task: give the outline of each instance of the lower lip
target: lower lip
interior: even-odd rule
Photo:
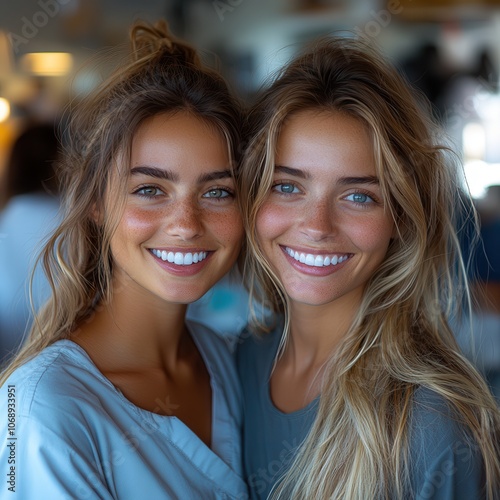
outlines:
[[[176,265],[175,263],[171,263],[167,261],[164,261],[156,256],[149,250],[150,255],[153,257],[160,267],[168,272],[177,276],[182,276],[186,277],[194,275],[198,273],[203,269],[210,259],[214,252],[207,252],[207,257],[203,260],[197,263],[189,265]]]
[[[280,247],[283,252],[285,257],[292,266],[296,270],[304,274],[321,277],[330,275],[342,269],[345,265],[351,258],[353,254],[349,254],[349,258],[338,264],[319,267],[313,266],[309,266],[296,260],[287,253],[284,247],[280,246]]]

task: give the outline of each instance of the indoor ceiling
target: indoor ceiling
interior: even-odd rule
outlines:
[[[457,57],[465,57],[479,45],[489,41],[495,47],[500,47],[500,19],[498,8],[491,6],[500,0],[146,0],[0,0],[0,29],[13,48],[10,66],[0,43],[0,88],[17,90],[24,67],[20,64],[23,54],[34,52],[71,52],[74,62],[73,67],[78,68],[99,49],[116,45],[126,40],[128,28],[135,19],[142,18],[151,21],[162,17],[167,19],[174,33],[186,39],[199,48],[210,51],[221,59],[223,71],[235,72],[239,86],[246,85],[250,91],[280,65],[303,43],[317,36],[337,31],[350,30],[373,39],[395,57],[403,56],[427,40],[443,41]]]
[[[128,27],[134,19],[141,18],[152,20],[162,17],[167,18],[177,34],[191,37],[194,41],[219,40],[229,41],[230,37],[237,43],[240,36],[244,38],[271,25],[277,33],[290,27],[294,30],[303,30],[311,25],[318,25],[318,30],[324,23],[352,25],[369,20],[374,14],[393,9],[398,11],[397,18],[428,20],[455,17],[463,20],[484,19],[490,18],[492,6],[500,4],[499,0],[241,0],[0,0],[0,28],[12,36],[16,56],[26,52],[62,50],[92,50],[104,46],[112,45],[124,39]]]

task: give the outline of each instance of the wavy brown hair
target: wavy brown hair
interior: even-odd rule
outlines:
[[[304,110],[341,112],[359,120],[368,128],[371,137],[376,167],[385,205],[394,221],[398,236],[392,240],[385,259],[367,284],[362,304],[339,349],[331,356],[322,385],[319,409],[314,425],[291,466],[274,493],[275,498],[338,499],[410,498],[409,428],[414,392],[419,387],[428,388],[444,398],[456,418],[467,432],[465,438],[477,443],[485,465],[487,498],[498,498],[500,490],[500,413],[482,378],[460,353],[447,320],[462,293],[468,294],[455,227],[457,206],[463,198],[449,151],[438,145],[437,130],[425,111],[426,104],[414,94],[407,83],[379,53],[359,40],[332,38],[321,41],[287,65],[256,101],[248,121],[251,135],[241,170],[242,209],[247,231],[248,252],[245,272],[253,298],[262,301],[278,315],[285,315],[285,330],[279,352],[286,343],[290,323],[286,292],[264,256],[257,237],[256,224],[257,215],[270,190],[273,177],[276,146],[281,128],[289,116]]]
[[[29,338],[20,352],[3,374],[0,381],[4,381],[13,370],[45,347],[62,338],[66,338],[82,323],[91,320],[95,309],[110,299],[113,262],[110,252],[110,239],[121,215],[128,176],[130,152],[133,137],[140,124],[149,117],[165,113],[187,112],[209,124],[225,138],[233,166],[237,164],[240,144],[241,107],[218,72],[204,65],[194,48],[170,35],[164,20],[153,25],[140,21],[133,25],[130,32],[131,50],[126,62],[109,76],[77,109],[66,132],[68,143],[60,167],[62,188],[63,220],[48,242],[42,254],[44,268],[52,289],[52,297],[36,317]],[[111,186],[116,194],[116,203],[111,207],[104,204],[106,194]]]

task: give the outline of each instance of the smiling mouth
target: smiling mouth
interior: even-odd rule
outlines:
[[[301,263],[311,267],[319,267],[334,266],[339,264],[345,261],[350,258],[354,254],[336,254],[324,255],[314,254],[299,252],[294,250],[289,247],[284,247],[285,252],[291,257],[295,260]]]
[[[158,258],[164,261],[175,264],[181,266],[187,266],[201,262],[207,258],[208,252],[204,251],[198,252],[190,252],[186,253],[169,251],[156,249],[149,250]]]

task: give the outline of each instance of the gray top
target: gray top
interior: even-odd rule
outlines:
[[[305,438],[314,421],[319,403],[319,397],[301,410],[290,413],[283,413],[275,407],[270,397],[269,380],[281,333],[281,329],[261,338],[256,338],[244,332],[238,351],[238,369],[243,389],[244,403],[244,468],[252,499],[266,499],[277,480],[287,468],[297,448]],[[464,431],[453,418],[449,409],[443,399],[428,389],[421,388],[416,390],[410,434],[411,486],[414,493],[410,497],[419,500],[478,500],[486,497],[482,491],[484,484],[484,474],[481,456],[477,449],[466,440]]]

